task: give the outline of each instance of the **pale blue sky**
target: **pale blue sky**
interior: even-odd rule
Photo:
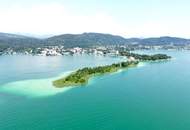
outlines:
[[[190,0],[13,0],[0,0],[0,15],[1,19],[0,24],[0,32],[21,33],[27,33],[39,35],[57,34],[66,33],[98,32],[103,33],[108,33],[120,35],[127,37],[143,37],[164,36],[168,35],[173,36],[185,37],[190,38],[190,14],[189,16],[190,8]]]

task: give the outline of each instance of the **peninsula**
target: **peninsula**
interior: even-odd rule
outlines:
[[[120,69],[122,69],[135,66],[140,62],[136,61],[125,61],[127,62],[123,62],[115,64],[103,66],[93,67],[95,68],[91,68],[85,67],[87,68],[80,69],[73,73],[72,73],[68,76],[62,79],[57,80],[53,82],[53,85],[56,87],[60,87],[75,86],[82,85],[87,83],[90,77],[98,75],[102,75],[103,74],[115,72],[119,70]]]
[[[121,57],[122,56],[126,56],[128,59],[129,60],[125,62],[115,63],[111,65],[101,66],[100,66],[92,68],[86,67],[82,69],[80,69],[63,78],[59,79],[55,81],[53,81],[53,85],[58,88],[60,88],[72,86],[78,86],[87,84],[89,79],[94,76],[99,75],[107,74],[108,73],[112,73],[117,71],[120,69],[126,69],[130,67],[134,67],[138,65],[140,63],[138,62],[147,61],[153,61],[170,59],[171,57],[164,54],[146,55],[142,55],[133,53],[125,52],[120,52]]]

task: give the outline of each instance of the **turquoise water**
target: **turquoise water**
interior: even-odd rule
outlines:
[[[185,51],[181,52],[174,51],[172,52],[164,52],[175,57],[169,62],[147,63],[136,68],[132,68],[128,70],[117,73],[92,78],[88,85],[79,87],[58,90],[51,87],[51,81],[72,71],[85,66],[92,66],[108,64],[122,60],[121,58],[85,56],[49,57],[15,56],[6,56],[0,57],[0,130],[51,130],[55,129],[66,130],[149,130],[189,130],[190,128],[190,70],[190,52]],[[145,52],[149,54],[154,52]]]

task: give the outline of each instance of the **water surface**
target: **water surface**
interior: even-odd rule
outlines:
[[[37,130],[41,129],[46,130],[58,129],[71,130],[122,130],[126,129],[133,130],[190,130],[190,79],[189,81],[190,73],[190,52],[170,51],[172,52],[164,52],[175,57],[171,61],[154,63],[148,63],[144,66],[129,69],[121,72],[108,75],[95,77],[91,79],[89,85],[74,88],[70,90],[44,96],[27,98],[31,93],[22,94],[5,91],[0,92],[0,130],[10,130],[14,129],[19,130],[27,130],[25,129]],[[65,72],[72,71],[85,66],[93,66],[114,63],[123,60],[119,58],[83,56],[84,57],[48,57],[14,56],[5,56],[0,58],[0,91],[8,84],[16,85],[25,83],[29,81],[37,83],[38,79],[40,84],[46,84],[47,79],[51,79],[57,77]],[[39,89],[39,93],[43,93],[43,89]]]

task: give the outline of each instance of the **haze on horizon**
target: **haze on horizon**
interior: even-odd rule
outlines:
[[[190,21],[190,17],[189,13],[190,11],[189,4],[190,6],[190,1],[186,0],[140,0],[89,0],[29,0],[14,0],[16,1],[8,0],[0,0],[0,32],[35,35],[37,36],[50,35],[55,35],[68,33],[77,34],[77,33],[90,32],[107,33],[124,36],[125,37],[148,37],[171,36],[190,38],[190,27],[189,25]]]

